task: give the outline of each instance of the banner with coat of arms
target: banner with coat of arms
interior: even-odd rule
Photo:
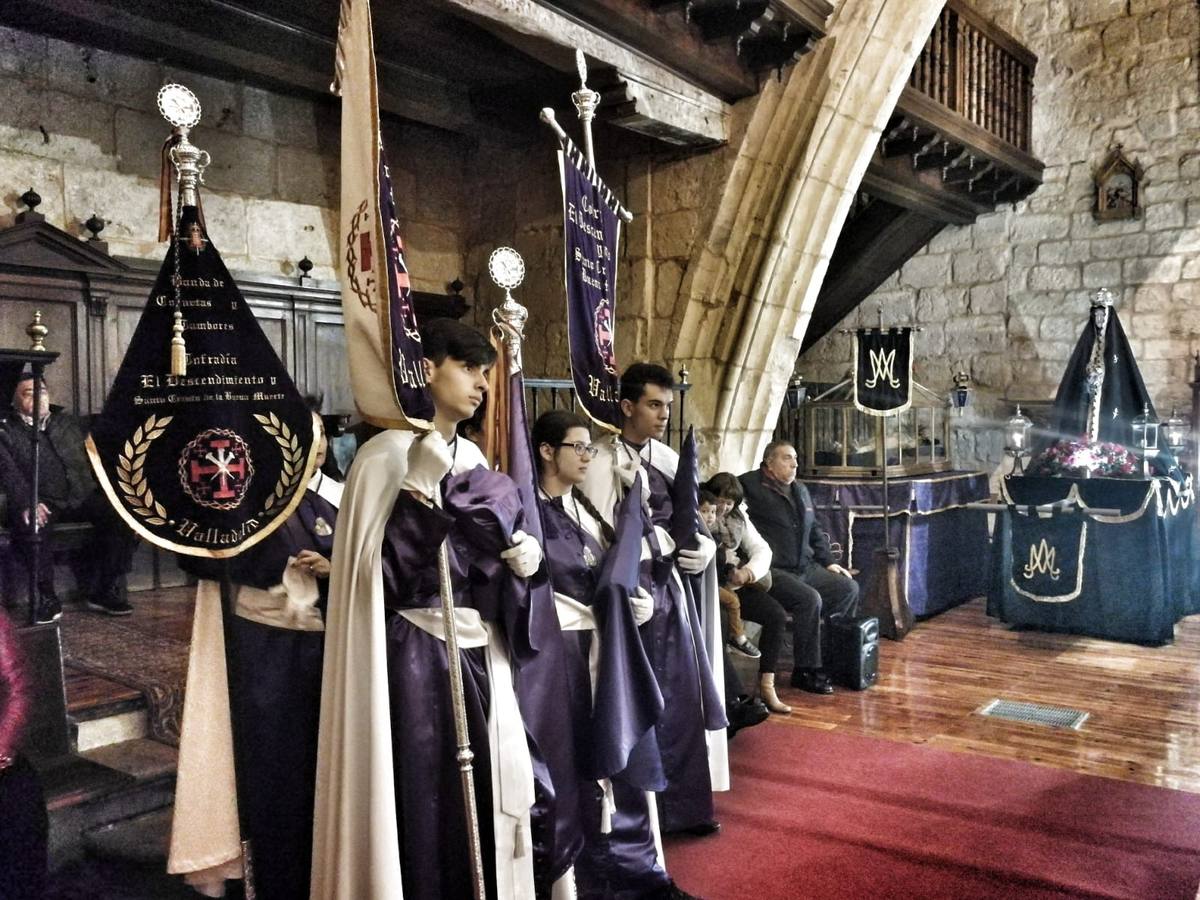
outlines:
[[[616,265],[620,233],[619,202],[597,175],[593,166],[574,143],[567,139],[562,143],[558,156],[564,204],[564,272],[567,303],[569,348],[573,382],[581,405],[589,417],[605,429],[617,431],[621,420],[619,401],[619,373],[615,356],[616,300]]]
[[[86,441],[95,474],[110,503],[135,532],[157,546],[190,556],[229,558],[271,534],[296,509],[314,469],[317,451],[313,417],[196,217],[195,206],[183,209],[178,237],[173,241],[104,406]],[[186,373],[172,375],[171,352],[186,347]]]
[[[855,333],[853,377],[853,399],[857,410],[873,416],[889,416],[908,410],[912,399],[912,328],[858,329]]]

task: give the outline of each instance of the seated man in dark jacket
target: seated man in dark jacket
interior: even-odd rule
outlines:
[[[796,481],[797,455],[792,445],[784,441],[774,441],[767,445],[761,467],[740,476],[750,519],[772,550],[772,596],[793,616],[794,664],[791,685],[814,693],[827,694],[833,690],[830,680],[822,670],[821,623],[828,618],[853,616],[857,609],[859,588],[847,570],[834,562],[827,536],[814,525],[813,505],[807,487]]]
[[[32,438],[34,423],[34,378],[28,372],[19,379],[12,398],[12,408],[0,427],[0,461],[0,485],[6,494],[12,523],[21,530],[29,528],[34,515],[41,526],[62,522],[90,522],[93,526],[90,545],[85,551],[92,579],[88,594],[88,607],[115,616],[133,612],[126,598],[126,577],[137,540],[100,492],[87,457],[83,434],[72,417],[50,404],[49,390],[43,387],[37,420],[40,433],[38,484],[39,504],[35,513],[28,509],[29,483],[33,471]],[[49,544],[43,544],[39,562],[38,585],[42,600],[36,613],[39,621],[51,621],[62,613],[54,586],[52,554]]]

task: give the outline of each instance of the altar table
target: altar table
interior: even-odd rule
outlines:
[[[982,472],[950,471],[931,475],[889,478],[888,490],[889,506],[888,526],[892,546],[899,550],[899,569],[909,604],[915,616],[931,616],[987,592],[988,531],[986,514],[962,508],[967,504],[989,498],[988,475]],[[882,507],[883,491],[880,479],[827,478],[803,480],[814,500],[817,525],[829,533],[831,542],[842,551],[841,565],[858,570],[856,579],[864,590],[869,585],[876,562],[875,549],[883,545],[883,509],[856,509],[852,507]]]

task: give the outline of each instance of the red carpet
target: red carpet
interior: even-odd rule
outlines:
[[[1194,900],[1200,880],[1200,795],[1072,773],[1063,770],[774,723],[767,723],[739,734],[732,744],[733,791],[716,795],[722,832],[716,837],[667,839],[667,867],[681,888],[710,900],[798,900],[802,898],[1037,898],[1085,897]]]

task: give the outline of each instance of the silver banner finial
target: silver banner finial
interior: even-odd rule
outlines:
[[[525,324],[529,315],[528,310],[514,299],[511,292],[523,282],[525,271],[523,259],[516,250],[508,247],[500,247],[493,251],[488,262],[489,273],[494,283],[505,291],[505,300],[493,313],[493,321],[500,331],[510,359],[510,374],[521,371],[522,367],[521,345],[523,341]]]
[[[197,125],[201,117],[201,106],[195,94],[183,85],[172,83],[163,86],[158,92],[157,101],[160,112],[173,127],[180,140],[169,150],[169,156],[177,171],[179,179],[179,206],[195,206],[197,202],[197,185],[203,182],[203,172],[211,162],[210,154],[192,145],[188,137],[191,129]]]
[[[601,98],[599,93],[589,88],[586,83],[587,75],[587,67],[585,58],[582,50],[576,48],[576,65],[581,81],[580,89],[571,95],[572,101],[577,110],[578,116],[583,126],[584,140],[584,149],[589,162],[594,166],[595,164],[591,124],[594,114]]]

